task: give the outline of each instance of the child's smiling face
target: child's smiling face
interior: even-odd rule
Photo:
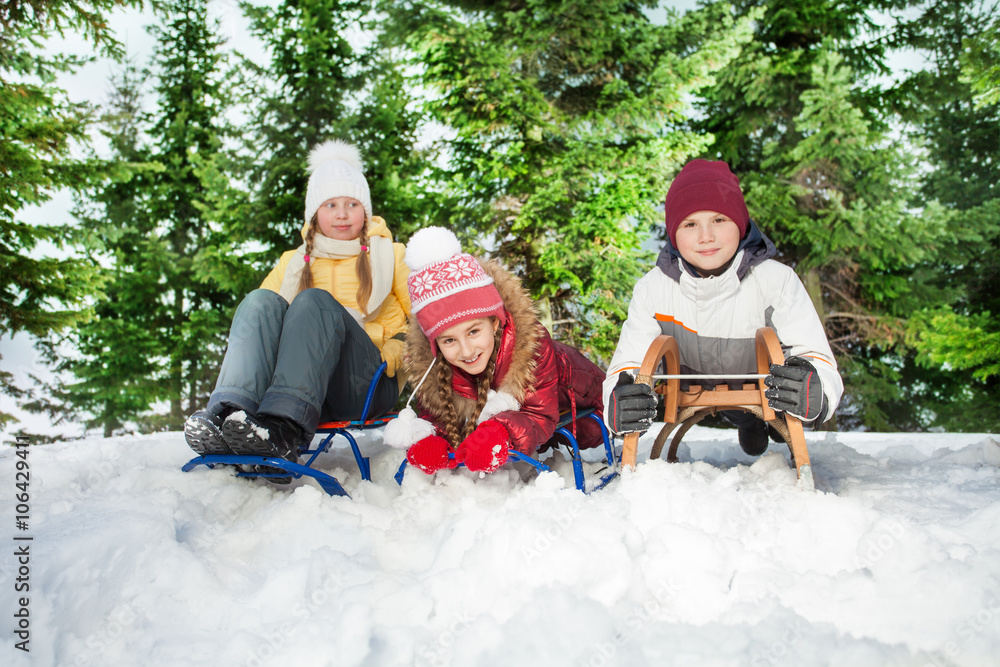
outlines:
[[[704,210],[691,213],[682,220],[676,232],[676,241],[677,249],[685,261],[694,267],[703,275],[718,275],[724,272],[730,261],[735,255],[739,245],[741,233],[738,226],[732,219],[723,214],[713,211]]]
[[[499,320],[495,318],[477,318],[459,323],[445,330],[436,337],[435,341],[445,360],[454,367],[458,368],[473,376],[478,375],[485,371],[491,357],[495,344],[494,334],[499,325]]]
[[[317,210],[316,219],[320,233],[329,238],[344,241],[349,241],[359,237],[365,223],[365,210],[361,202],[351,197],[335,197],[325,201]]]

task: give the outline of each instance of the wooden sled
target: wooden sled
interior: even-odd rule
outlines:
[[[777,413],[767,405],[763,376],[767,376],[771,364],[784,364],[784,356],[775,332],[768,327],[757,329],[755,340],[756,350],[757,378],[751,383],[744,383],[742,389],[732,390],[724,383],[717,385],[713,391],[694,384],[686,391],[680,391],[680,362],[677,341],[671,336],[659,335],[648,348],[635,381],[645,383],[664,396],[665,406],[663,427],[654,442],[649,459],[660,458],[666,440],[678,425],[667,453],[667,461],[676,462],[679,443],[690,428],[709,415],[713,415],[722,410],[741,410],[752,413],[773,427],[788,445],[801,487],[814,489],[814,482],[803,427],[800,420],[784,413]],[[639,432],[625,435],[622,456],[622,466],[635,467]],[[673,376],[659,384],[654,376],[662,360],[668,376]]]
[[[605,450],[605,458],[610,472],[594,480],[589,487],[583,473],[583,464],[577,439],[571,429],[573,420],[570,414],[566,413],[561,416],[554,433],[563,436],[569,444],[576,488],[583,493],[589,493],[603,488],[618,475],[617,469],[618,459],[603,419],[590,409],[576,412],[576,422],[591,418],[600,426]],[[511,449],[508,456],[508,462],[525,462],[540,472],[552,471],[549,466],[535,458]],[[404,458],[393,479],[401,486],[408,464],[408,460]],[[448,458],[454,458],[453,452]]]

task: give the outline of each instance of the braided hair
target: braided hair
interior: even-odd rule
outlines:
[[[317,216],[315,213],[311,218],[308,230],[305,237],[305,250],[304,248],[305,257],[311,257],[315,235],[318,229]],[[298,287],[298,293],[313,287],[313,277],[311,267],[311,261],[306,261],[303,269],[300,275],[300,279]]]
[[[368,251],[363,249],[356,261],[356,274],[359,282],[359,286],[356,295],[356,300],[360,310],[364,316],[369,315],[367,305],[373,289],[371,260]],[[359,238],[360,244],[365,248],[369,248],[369,238],[367,232],[367,219]]]

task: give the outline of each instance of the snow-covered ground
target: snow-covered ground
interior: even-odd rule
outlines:
[[[353,498],[328,497],[311,481],[282,488],[235,478],[222,470],[179,471],[191,454],[179,433],[91,440],[30,448],[30,515],[28,531],[15,530],[17,449],[0,452],[0,499],[9,529],[0,565],[6,665],[172,666],[511,665],[861,665],[1000,665],[1000,439],[996,435],[807,433],[818,491],[799,489],[782,445],[754,462],[740,453],[734,432],[695,427],[681,446],[681,463],[645,462],[653,438],[643,437],[638,468],[593,495],[580,494],[556,472],[536,477],[507,468],[484,479],[462,470],[430,477],[411,469],[401,488],[391,479],[403,453],[384,448],[376,431],[360,440],[372,460],[374,483],[362,482],[346,446],[321,458],[319,467],[338,476]],[[30,654],[15,649],[20,596],[28,597]],[[29,547],[26,581],[15,550]],[[21,577],[31,592],[15,592]]]

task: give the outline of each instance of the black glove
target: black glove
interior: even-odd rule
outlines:
[[[825,412],[825,397],[818,374],[814,366],[802,357],[792,356],[786,360],[784,365],[770,365],[770,374],[764,380],[766,386],[771,387],[764,392],[770,408],[787,413],[804,421],[814,421]]]
[[[657,399],[649,385],[643,383],[635,384],[632,376],[626,371],[622,371],[619,376],[618,383],[611,394],[610,403],[610,410],[612,421],[612,430],[619,434],[637,432],[642,433],[649,429],[656,414]]]

